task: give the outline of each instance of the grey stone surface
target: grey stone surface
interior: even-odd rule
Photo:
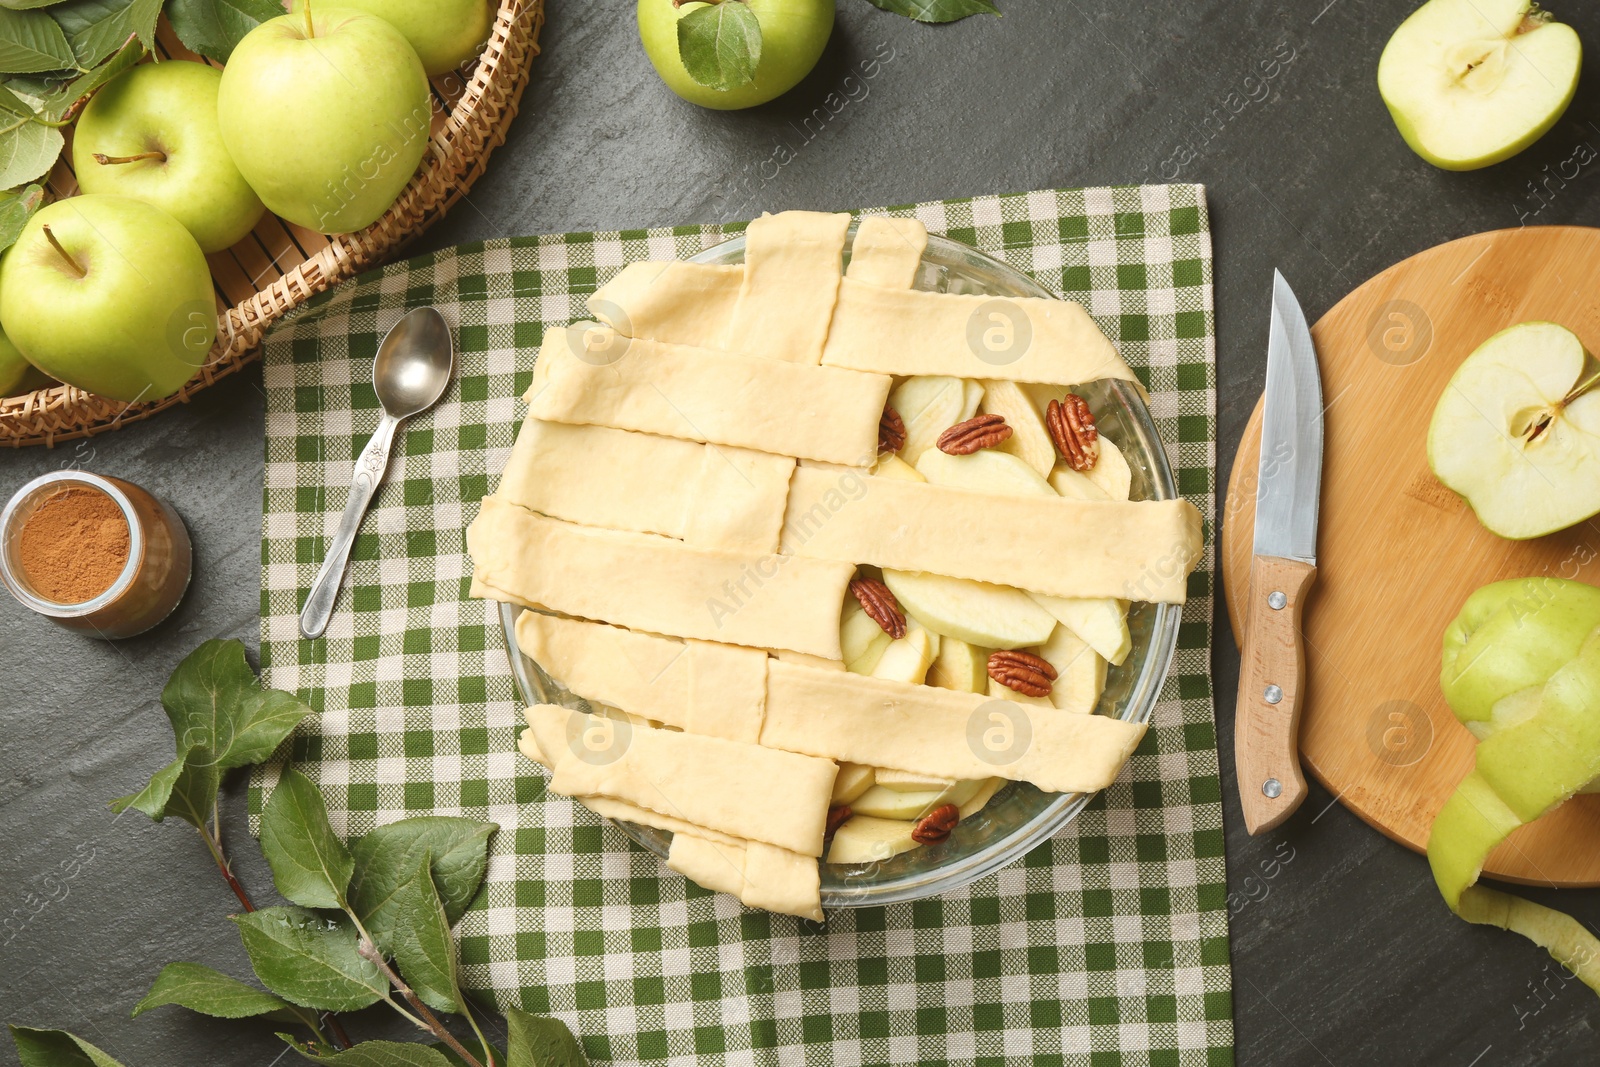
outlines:
[[[1119,4],[1000,0],[1007,16],[938,28],[916,27],[857,0],[841,0],[838,29],[818,70],[793,93],[764,109],[723,115],[683,104],[660,85],[639,48],[629,3],[553,3],[544,46],[518,120],[483,180],[417,250],[494,236],[730,219],[787,207],[842,208],[1033,188],[1178,179],[1208,184],[1215,238],[1219,373],[1219,484],[1262,385],[1270,269],[1282,268],[1313,320],[1369,275],[1432,244],[1493,227],[1600,221],[1600,182],[1592,165],[1532,192],[1582,145],[1600,146],[1600,110],[1589,74],[1570,113],[1528,153],[1483,173],[1445,174],[1417,160],[1396,136],[1373,84],[1381,46],[1412,5],[1404,0],[1140,0]],[[255,371],[208,391],[188,407],[82,444],[0,455],[0,493],[41,471],[72,464],[137,481],[174,502],[197,544],[196,583],[176,616],[150,635],[114,646],[76,638],[0,602],[0,1002],[5,1020],[71,1028],[135,1067],[167,1063],[271,1064],[282,1054],[267,1027],[200,1020],[170,1008],[130,1022],[127,1014],[163,962],[188,957],[243,976],[248,970],[226,915],[235,905],[190,829],[108,814],[105,800],[131,790],[170,757],[170,737],[157,700],[166,673],[199,640],[225,634],[256,644],[263,398]],[[1455,921],[1437,898],[1424,860],[1379,836],[1317,788],[1297,818],[1259,841],[1245,836],[1231,779],[1231,717],[1238,658],[1222,626],[1215,660],[1228,835],[1239,1062],[1250,1067],[1287,1064],[1492,1066],[1593,1063],[1600,1001],[1519,938]],[[268,898],[271,878],[244,834],[241,788],[232,787],[224,814],[243,880]],[[796,135],[796,125],[833,90],[855,94],[811,141]],[[1600,892],[1533,893],[1535,897],[1600,924]],[[1591,47],[1600,46],[1600,9],[1570,2],[1557,8]],[[372,1011],[350,1023],[360,1037],[399,1032]],[[792,163],[763,167],[781,141],[796,152]],[[1450,561],[1418,558],[1419,580]],[[861,62],[879,57],[877,77],[860,79]],[[1261,63],[1278,59],[1262,98]],[[75,878],[52,877],[77,858]]]

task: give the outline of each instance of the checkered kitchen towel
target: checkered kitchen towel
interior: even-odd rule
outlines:
[[[471,600],[463,530],[508,457],[543,329],[585,317],[584,297],[632,260],[682,257],[719,242],[739,227],[704,226],[488,241],[392,265],[335,290],[273,333],[265,346],[267,421],[261,641],[269,679],[324,711],[294,737],[292,759],[323,786],[335,826],[353,837],[387,821],[424,813],[460,814],[499,822],[486,891],[458,928],[467,982],[492,1001],[562,1016],[596,1062],[879,1064],[941,1063],[1231,1064],[1231,995],[1220,793],[1209,671],[1214,555],[1193,574],[1175,663],[1146,738],[1117,782],[1046,846],[972,886],[918,903],[831,912],[825,925],[754,911],[688,883],[573,800],[545,794],[545,774],[515,753],[519,708],[493,604]],[[987,251],[1086,306],[1144,381],[1182,491],[1214,521],[1214,342],[1211,247],[1203,188],[1176,185],[1044,191],[899,208],[937,232]],[[347,496],[352,462],[379,418],[368,374],[379,339],[406,309],[434,303],[457,328],[461,377],[440,407],[412,421],[356,547],[346,589],[325,641],[301,642],[295,618]],[[259,772],[252,804],[277,772]]]

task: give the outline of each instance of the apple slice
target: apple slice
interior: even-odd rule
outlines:
[[[1014,690],[990,678],[987,683],[987,692],[990,697],[1002,699],[1019,704],[1053,708],[1055,705],[1049,697],[1037,697],[1024,694]]]
[[[987,690],[987,660],[990,649],[979,647],[954,637],[943,637],[940,642],[939,652],[927,676],[927,684],[953,690],[980,693]]]
[[[825,862],[832,864],[861,864],[885,861],[919,846],[910,836],[915,825],[912,821],[886,819],[854,814],[834,834]]]
[[[1049,485],[1062,497],[1071,499],[1090,500],[1107,500],[1111,498],[1104,489],[1087,475],[1064,465],[1056,467],[1048,476]]]
[[[1427,443],[1429,463],[1439,480],[1466,499],[1485,527],[1504,538],[1527,539],[1562,529],[1600,512],[1600,393],[1590,391],[1597,379],[1595,364],[1577,337],[1564,327],[1549,322],[1526,322],[1498,332],[1467,357],[1445,389],[1434,412]]]
[[[1412,149],[1429,162],[1448,170],[1472,170],[1502,161],[1526,148],[1552,127],[1568,107],[1578,84],[1582,46],[1574,29],[1555,22],[1531,0],[1429,0],[1401,24],[1386,46],[1378,66],[1378,88],[1400,133]]]
[[[923,453],[914,466],[931,483],[986,492],[1016,495],[1057,495],[1043,476],[1015,455],[986,448],[968,455],[949,455],[934,448]]]
[[[1106,660],[1064,626],[1059,626],[1037,653],[1056,669],[1058,677],[1053,685],[1049,701],[1057,708],[1069,712],[1087,714],[1094,711],[1104,689],[1107,669]]]
[[[887,478],[895,480],[925,482],[926,480],[918,471],[896,454],[886,453],[880,456],[873,471],[874,476]]]
[[[829,802],[833,805],[849,804],[873,787],[876,782],[876,772],[874,768],[865,765],[846,762],[840,763]]]
[[[870,673],[873,677],[919,685],[923,683],[939,648],[939,637],[913,618],[908,618],[906,637],[891,641]]]
[[[1056,463],[1057,453],[1039,409],[1017,383],[1003,380],[985,381],[980,412],[1002,415],[1013,430],[1012,436],[998,446],[998,451],[1017,456],[1042,476],[1048,476]]]
[[[1006,783],[1006,779],[992,778],[984,781],[973,797],[963,804],[959,805],[960,816],[962,820],[966,820],[979,812]]]
[[[925,791],[898,791],[879,784],[874,786],[850,804],[853,813],[878,818],[902,820],[916,820],[934,807],[944,793],[944,789]]]
[[[842,657],[847,670],[855,673],[870,675],[881,657],[893,639],[867,614],[855,598],[847,594],[841,622],[841,641]]]
[[[884,768],[879,768],[875,775],[876,783],[888,789],[906,792],[930,792],[940,793],[956,784],[957,780],[917,774]]]
[[[1110,598],[1064,598],[1035,593],[1029,593],[1034,600],[1111,664],[1122,664],[1131,649],[1131,636],[1121,601]]]
[[[1086,477],[1101,489],[1111,500],[1128,501],[1131,494],[1131,471],[1125,457],[1115,442],[1102,433],[1099,437],[1099,457],[1093,468],[1086,473]]]
[[[960,421],[965,402],[965,388],[963,379],[944,376],[915,376],[907,379],[891,392],[888,403],[901,417],[906,429],[906,441],[898,453],[905,462],[915,465],[923,453],[933,449],[938,437],[946,429]]]
[[[983,647],[1011,649],[1036,645],[1047,639],[1057,621],[1023,592],[1015,588],[921,572],[884,570],[883,579],[905,612],[933,632]]]
[[[979,381],[970,379],[963,379],[963,403],[961,412],[957,421],[964,421],[971,418],[977,413],[985,395],[985,384]]]

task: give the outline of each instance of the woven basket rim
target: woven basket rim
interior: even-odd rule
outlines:
[[[540,54],[539,40],[544,20],[544,0],[499,0],[495,23],[482,53],[465,78],[465,88],[431,138],[425,162],[382,218],[364,230],[330,237],[327,245],[219,316],[219,336],[198,374],[172,396],[148,403],[124,404],[63,384],[0,400],[0,447],[50,446],[112,430],[180,404],[258,358],[261,339],[272,325],[316,295],[380,264],[445,214],[483,173],[488,157],[504,140],[529,78],[532,60]]]

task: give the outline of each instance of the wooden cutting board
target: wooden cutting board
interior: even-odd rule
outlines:
[[[1556,321],[1573,330],[1591,351],[1600,352],[1600,229],[1534,227],[1481,234],[1438,246],[1397,264],[1349,294],[1313,327],[1327,409],[1317,579],[1305,607],[1307,678],[1300,737],[1304,766],[1348,807],[1389,837],[1422,852],[1434,816],[1473,762],[1473,737],[1453,718],[1439,691],[1440,638],[1467,596],[1481,585],[1504,578],[1549,574],[1600,583],[1600,521],[1528,542],[1505,541],[1482,528],[1469,507],[1435,479],[1426,461],[1425,439],[1434,404],[1461,361],[1491,334],[1530,318]],[[1490,858],[1485,873],[1510,881],[1559,886],[1600,886],[1600,795],[1578,797],[1513,835]],[[1236,640],[1241,630],[1235,590],[1248,583],[1262,414],[1259,403],[1238,447],[1222,522],[1222,553],[1230,619]]]

